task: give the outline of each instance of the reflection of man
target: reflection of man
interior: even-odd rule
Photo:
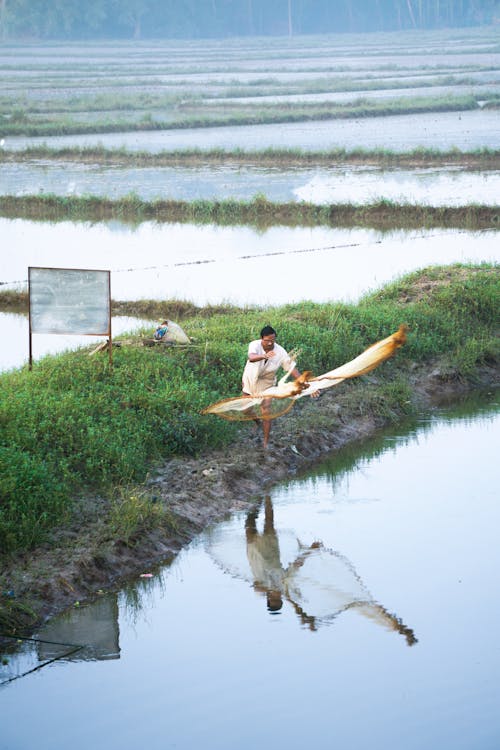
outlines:
[[[316,630],[319,624],[331,622],[343,611],[354,610],[387,629],[398,632],[405,636],[409,646],[417,642],[412,630],[404,625],[402,621],[375,601],[347,558],[331,550],[325,549],[321,542],[315,542],[308,547],[300,547],[299,556],[284,569],[281,562],[278,536],[274,527],[274,515],[270,497],[266,497],[264,504],[264,525],[262,534],[258,532],[256,523],[259,512],[259,506],[248,514],[245,525],[248,559],[253,576],[255,590],[266,594],[268,609],[272,611],[280,611],[284,599],[291,604],[303,624],[308,625],[311,630]]]
[[[265,513],[263,533],[259,533],[256,526],[256,522],[259,511],[258,506],[248,514],[245,525],[247,545],[247,555],[254,579],[254,588],[258,591],[266,593],[267,603],[269,611],[279,611],[283,604],[281,590],[284,571],[281,564],[278,538],[274,526],[273,508],[270,498],[266,496],[265,503]]]

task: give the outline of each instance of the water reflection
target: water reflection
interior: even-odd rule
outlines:
[[[197,304],[216,304],[227,301],[239,305],[279,305],[306,299],[318,302],[331,300],[356,301],[363,294],[400,275],[426,266],[459,262],[494,262],[500,258],[498,231],[425,230],[398,230],[387,232],[361,228],[293,227],[274,226],[260,231],[252,227],[142,223],[134,228],[118,222],[102,222],[91,224],[67,222],[50,223],[0,219],[0,232],[11,252],[0,257],[0,279],[8,289],[26,281],[28,266],[110,269],[112,298],[121,300],[154,299],[173,299],[190,300]],[[283,283],[271,287],[262,283],[263,270],[267,276],[282,279]]]
[[[248,513],[245,523],[247,557],[254,581],[253,589],[265,595],[268,611],[277,613],[282,609],[284,600],[289,602],[302,623],[314,632],[322,625],[331,624],[343,611],[352,610],[385,628],[403,634],[409,646],[417,642],[412,629],[405,626],[401,620],[375,601],[350,561],[339,552],[325,548],[321,541],[315,541],[306,547],[297,539],[297,554],[286,567],[281,562],[279,536],[274,524],[274,514],[271,496],[266,496],[263,502],[264,514],[262,532],[257,528],[257,521],[262,508],[258,505]],[[224,549],[218,548],[214,552],[217,559],[224,559],[227,553]]]
[[[37,643],[38,656],[40,660],[52,659],[59,652],[51,645],[56,642],[79,644],[82,648],[68,657],[72,660],[97,660],[118,659],[120,655],[118,618],[119,612],[117,594],[110,594],[100,598],[89,607],[73,608],[63,615],[49,621],[37,634]]]
[[[29,359],[29,329],[28,316],[24,314],[6,313],[0,312],[0,334],[4,343],[0,350],[0,372],[20,367],[27,364]],[[32,337],[33,358],[37,360],[48,354],[57,354],[82,347],[92,347],[106,341],[106,337],[100,336],[69,335],[37,334]],[[152,333],[154,325],[153,321],[129,316],[113,316],[112,321],[112,333],[113,337],[126,333],[131,333],[146,329]]]
[[[199,537],[152,578],[142,579],[118,596],[120,659],[63,660],[3,687],[1,694],[2,725],[0,748],[84,749],[103,746],[131,750],[144,744],[149,750],[207,748],[251,750],[273,733],[280,718],[280,746],[295,749],[318,741],[332,747],[385,749],[389,741],[408,750],[436,747],[465,750],[498,746],[499,653],[496,634],[500,615],[495,574],[499,566],[498,524],[499,520],[497,447],[500,425],[497,399],[491,394],[482,402],[469,402],[465,408],[436,412],[430,419],[351,450],[346,461],[343,450],[316,471],[274,488],[268,506],[264,499],[252,514],[238,513]],[[252,569],[247,552],[247,531],[251,546],[257,535],[269,534],[261,563]],[[267,590],[278,590],[282,603],[277,612],[266,612]],[[282,585],[280,568],[299,578],[301,585]],[[417,647],[407,648],[405,638],[417,635]],[[260,721],[247,723],[248,705]],[[323,550],[336,552],[324,566]],[[315,628],[297,612],[293,603],[298,604]],[[269,556],[276,575],[267,574]]]
[[[258,194],[265,194],[268,200],[276,202],[304,201],[317,204],[340,203],[361,204],[383,199],[407,203],[439,206],[443,205],[492,204],[492,196],[500,195],[500,172],[496,170],[471,171],[458,167],[443,166],[439,168],[381,169],[376,167],[356,166],[276,169],[252,166],[231,167],[226,165],[191,167],[129,167],[71,163],[52,163],[41,159],[28,162],[0,164],[0,194],[23,195],[49,193],[59,195],[95,195],[117,199],[134,193],[144,200],[168,199],[187,200],[250,200]]]
[[[0,685],[6,684],[43,668],[54,662],[109,660],[120,658],[119,633],[119,615],[118,598],[116,594],[109,594],[100,598],[89,606],[72,608],[65,613],[48,621],[33,638],[14,638],[4,637],[0,645]]]

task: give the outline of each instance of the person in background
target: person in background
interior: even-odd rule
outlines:
[[[154,333],[153,338],[156,340],[160,340],[165,336],[168,331],[168,321],[163,321],[160,326],[157,327]]]

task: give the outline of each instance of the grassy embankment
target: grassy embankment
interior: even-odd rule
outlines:
[[[194,167],[217,164],[271,167],[334,167],[340,165],[373,165],[381,167],[411,167],[452,165],[472,169],[492,170],[500,168],[500,150],[483,148],[465,152],[455,148],[446,151],[419,147],[407,152],[395,152],[388,149],[336,148],[323,151],[310,151],[299,149],[268,148],[260,151],[247,151],[243,149],[182,149],[153,153],[142,151],[129,151],[124,148],[113,149],[102,146],[52,148],[42,145],[14,151],[0,150],[0,163],[16,163],[39,159],[54,161],[137,167],[162,167],[175,166]]]
[[[177,76],[185,74],[186,78],[177,80],[178,93],[156,92],[150,90],[134,92],[133,88],[138,82],[132,77],[118,74],[99,80],[99,87],[106,91],[91,95],[77,92],[96,83],[94,67],[72,65],[72,74],[83,77],[66,79],[63,70],[56,76],[50,75],[55,71],[48,69],[44,70],[42,86],[50,86],[52,91],[72,89],[72,96],[68,98],[31,99],[24,94],[25,87],[33,89],[33,77],[16,76],[18,87],[14,94],[0,96],[0,116],[18,123],[27,122],[30,117],[67,114],[73,115],[108,112],[147,112],[152,115],[156,112],[175,109],[187,109],[207,103],[227,105],[226,99],[299,96],[374,91],[397,91],[409,87],[408,79],[398,80],[389,76],[411,75],[411,89],[425,89],[427,94],[432,94],[435,87],[474,86],[476,82],[473,74],[479,69],[483,74],[496,71],[496,67],[480,66],[471,66],[459,75],[448,74],[429,77],[428,69],[417,71],[413,68],[389,67],[383,73],[363,75],[361,80],[333,74],[320,66],[316,72],[323,74],[316,79],[288,81],[284,82],[269,73],[266,77],[239,83],[232,80],[228,82],[217,81],[216,91],[211,91],[209,85],[205,86],[203,94],[193,92],[193,83],[189,78],[188,71],[180,69],[169,71]],[[157,68],[143,69],[139,72],[141,82],[147,76],[154,78],[158,73]],[[495,92],[484,92],[483,100],[495,101]],[[227,75],[227,67],[211,70]],[[9,66],[3,66],[3,70],[8,74]],[[325,72],[331,73],[328,77],[323,76]]]
[[[67,196],[45,195],[19,196],[0,196],[0,216],[45,221],[49,220],[96,221],[114,219],[133,224],[147,220],[202,224],[207,223],[225,225],[244,224],[262,228],[274,225],[289,226],[325,226],[340,227],[367,226],[381,229],[422,227],[427,228],[438,227],[476,229],[497,228],[500,222],[500,208],[494,205],[490,206],[476,205],[452,207],[437,207],[395,203],[384,199],[368,204],[359,205],[353,204],[317,205],[306,203],[274,203],[259,195],[250,201],[226,200],[197,200],[193,201],[163,200],[145,201],[132,193],[123,198],[114,200],[97,196]]]
[[[122,490],[143,481],[154,462],[175,455],[195,455],[210,447],[228,445],[238,432],[240,425],[201,415],[199,410],[215,400],[239,392],[239,381],[248,341],[257,336],[263,322],[271,321],[280,330],[280,341],[288,347],[301,347],[303,359],[317,374],[354,357],[368,345],[394,331],[402,321],[408,323],[411,331],[408,343],[393,361],[384,364],[384,381],[371,392],[366,383],[354,383],[348,387],[362,388],[364,405],[382,414],[399,414],[409,411],[408,365],[441,357],[454,377],[473,378],[478,364],[498,360],[498,267],[455,267],[416,273],[363,300],[357,305],[303,303],[265,310],[233,310],[208,316],[194,309],[182,324],[197,343],[188,348],[170,349],[125,345],[115,351],[113,368],[109,369],[107,356],[88,357],[88,348],[56,357],[49,356],[36,363],[31,373],[26,368],[1,375],[0,437],[0,548],[4,554],[27,550],[43,542],[48,531],[71,515],[72,498],[80,493],[106,493],[116,497],[117,488],[122,488],[121,515],[137,514],[137,523],[145,523],[152,512],[155,518],[158,510],[142,498],[138,508],[136,495]]]
[[[361,99],[345,104],[327,102],[264,104],[219,104],[215,106],[211,101],[189,105],[194,111],[186,114],[187,104],[166,114],[155,116],[149,112],[136,114],[132,112],[118,119],[111,120],[98,115],[90,121],[68,118],[61,113],[46,117],[31,115],[26,112],[16,112],[2,123],[0,135],[5,136],[42,136],[133,131],[151,131],[155,130],[200,128],[216,126],[231,126],[373,117],[403,114],[407,115],[429,112],[467,111],[479,108],[479,97],[474,95],[403,98],[383,101]],[[498,107],[498,96],[492,93],[488,98],[490,107]]]

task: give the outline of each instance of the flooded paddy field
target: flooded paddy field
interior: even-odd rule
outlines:
[[[421,147],[447,151],[454,148],[466,151],[473,151],[481,148],[500,149],[500,115],[498,111],[477,110],[461,112],[421,113],[412,115],[410,121],[407,115],[389,115],[385,117],[255,125],[197,127],[180,129],[36,137],[12,136],[4,138],[3,148],[16,151],[30,147],[44,145],[50,148],[103,146],[108,149],[120,149],[157,153],[165,150],[182,149],[233,149],[259,150],[270,148],[299,148],[308,150],[349,149],[389,149],[396,152],[402,152]]]
[[[237,99],[226,98],[225,103],[237,101],[242,104],[270,102],[274,103],[285,102],[327,102],[352,103],[359,99],[368,100],[372,99],[377,100],[406,97],[412,98],[425,95],[439,96],[462,95],[472,95],[481,97],[487,101],[492,95],[500,93],[500,76],[495,73],[488,83],[483,83],[471,81],[467,83],[460,83],[448,85],[435,84],[428,92],[424,86],[403,87],[399,88],[392,87],[382,88],[383,84],[379,83],[380,88],[375,90],[369,89],[361,90],[304,94],[284,94],[241,97]]]
[[[0,748],[82,749],[100,745],[131,750],[141,743],[150,748],[252,748],[264,737],[279,737],[279,745],[295,750],[316,741],[346,748],[370,747],[381,750],[389,744],[414,750],[430,747],[458,750],[495,747],[500,735],[498,673],[500,667],[495,625],[499,618],[498,601],[491,597],[500,553],[495,534],[500,520],[495,490],[499,480],[495,449],[500,435],[499,404],[491,396],[450,409],[443,409],[397,430],[387,431],[360,447],[342,450],[311,472],[276,488],[258,500],[252,512],[238,512],[198,536],[170,565],[153,569],[118,593],[102,593],[94,604],[76,607],[39,630],[32,641],[13,645],[0,667],[3,718]]]
[[[237,513],[198,536],[171,564],[150,570],[119,593],[100,592],[95,603],[75,608],[47,623],[32,639],[15,645],[0,663],[1,750],[103,746],[133,748],[254,747],[263,737],[294,750],[314,742],[382,750],[389,743],[414,750],[435,746],[452,750],[493,747],[499,738],[496,636],[497,608],[490,595],[500,550],[493,537],[498,525],[496,444],[500,427],[498,405],[490,393],[483,401],[438,414],[384,434],[365,446],[334,455],[329,462],[259,498],[253,513]],[[497,28],[410,35],[202,43],[1,46],[0,147],[13,153],[33,145],[119,148],[156,154],[169,149],[388,149],[401,153],[419,147],[446,150],[500,149],[499,113],[486,100],[498,93],[500,66]],[[396,230],[269,227],[107,222],[37,221],[1,218],[0,289],[25,290],[28,266],[110,269],[113,300],[170,299],[264,307],[302,300],[352,302],[410,271],[438,264],[500,262],[499,230]],[[24,158],[0,165],[0,193],[156,197],[190,200],[265,195],[269,200],[365,203],[381,199],[429,205],[465,205],[498,203],[499,169],[466,170],[465,165],[399,169],[359,166],[305,169],[217,166],[143,168]],[[266,96],[279,114],[288,105],[328,102],[349,106],[363,95],[374,102],[430,97],[429,106],[468,94],[467,111],[449,111],[221,127],[212,121]],[[28,359],[28,317],[0,312],[1,370],[22,366]],[[99,341],[98,337],[33,336],[34,357]],[[97,132],[111,118],[143,123],[143,131]],[[152,321],[113,317],[113,337],[142,325],[152,331]],[[62,135],[64,122],[79,126],[84,121],[95,133]],[[29,126],[44,123],[58,135],[27,136]],[[269,468],[259,453],[255,470],[265,475]],[[191,127],[202,114],[204,127]],[[166,120],[170,129],[152,129]]]
[[[405,204],[437,206],[494,205],[500,201],[500,170],[495,168],[473,169],[450,165],[413,168],[393,168],[357,165],[302,167],[269,167],[253,165],[209,164],[197,166],[122,166],[118,162],[112,165],[57,160],[25,159],[20,162],[0,162],[0,194],[14,196],[45,194],[64,196],[96,196],[115,199],[134,194],[143,200],[172,199],[185,201],[234,199],[247,201],[260,194],[273,202],[304,201],[318,205],[340,203],[361,204],[384,200]]]
[[[189,300],[198,305],[228,303],[240,306],[273,306],[301,300],[357,302],[361,296],[411,271],[429,266],[462,263],[500,263],[500,246],[498,231],[424,230],[382,232],[368,229],[334,229],[323,227],[271,227],[265,230],[236,226],[142,223],[133,227],[116,221],[96,223],[46,222],[0,219],[0,231],[10,252],[0,256],[0,278],[3,282],[2,289],[26,289],[28,266],[87,268],[111,270],[111,295],[115,300],[170,299]],[[0,313],[0,330],[7,341],[16,329],[16,344],[5,348],[3,359],[4,367],[20,366],[28,357],[28,323],[26,317]],[[49,337],[33,336],[35,358],[45,353],[49,338],[51,347],[68,348],[68,337]],[[280,279],[280,284],[262,284],[262,278]]]
[[[378,114],[403,113],[408,116],[417,111],[475,110],[483,106],[497,106],[500,90],[500,56],[496,28],[485,27],[437,32],[401,33],[342,36],[279,38],[194,42],[182,42],[25,45],[3,44],[0,56],[0,136],[6,139],[6,147],[17,148],[14,136],[84,132],[127,131],[127,123],[132,129],[151,130],[163,126],[167,128],[205,126],[221,123],[287,121],[316,119],[349,117],[349,107],[354,107],[352,117],[372,118]]]

